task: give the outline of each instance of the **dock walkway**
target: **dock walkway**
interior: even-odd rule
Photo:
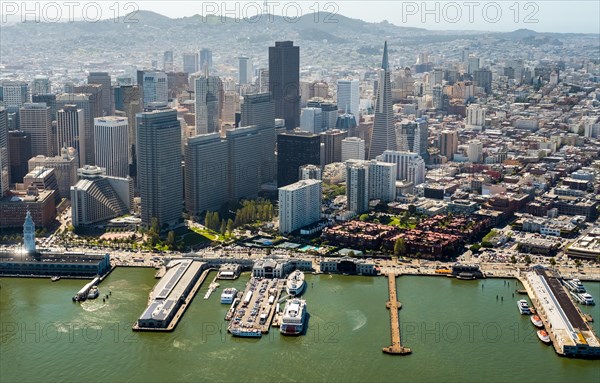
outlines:
[[[402,355],[406,355],[411,353],[411,349],[402,346],[401,341],[399,322],[399,316],[398,312],[401,307],[401,303],[397,300],[396,283],[396,276],[394,273],[388,274],[389,300],[385,305],[390,311],[391,335],[392,345],[382,349],[383,353]]]

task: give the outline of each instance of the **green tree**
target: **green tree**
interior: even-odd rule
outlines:
[[[364,222],[368,221],[369,217],[370,216],[366,213],[361,215],[360,214],[359,220],[363,222]]]
[[[397,256],[404,256],[406,253],[406,246],[404,238],[399,237],[395,242],[394,247],[394,255]]]
[[[528,255],[527,254],[524,258],[525,263],[528,265],[531,263],[531,257]]]
[[[555,266],[556,264],[557,263],[555,258],[553,257],[552,256],[549,260],[549,264],[550,262],[551,266]]]
[[[410,204],[408,207],[408,213],[412,216],[414,216],[416,213],[416,206],[414,204]]]

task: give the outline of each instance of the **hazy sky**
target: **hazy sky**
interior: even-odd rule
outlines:
[[[376,23],[386,19],[393,24],[439,30],[475,30],[510,31],[521,28],[527,28],[542,32],[571,32],[600,33],[600,0],[569,1],[565,0],[519,1],[514,0],[478,1],[400,1],[396,0],[382,1],[351,0],[337,1],[310,1],[268,1],[270,13],[280,16],[287,16],[291,21],[298,15],[311,13],[315,10],[334,13],[328,21],[335,21],[335,13]],[[103,0],[94,2],[82,1],[72,12],[77,19],[86,18],[83,11],[86,3],[93,3],[86,8],[87,19],[102,18],[109,18],[118,13],[124,15],[136,9],[154,11],[173,18],[189,16],[196,14],[221,14],[226,13],[230,16],[249,17],[264,9],[264,0],[252,1],[164,1],[123,1]],[[27,2],[28,11],[38,5],[38,10],[32,11],[52,19],[58,8],[63,13],[62,21],[68,20],[68,0]],[[6,14],[23,11],[22,2],[4,0],[0,11]],[[318,20],[321,24],[326,21]]]

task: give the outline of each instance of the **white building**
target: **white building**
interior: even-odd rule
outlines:
[[[120,177],[124,178],[129,175],[129,170],[128,149],[129,145],[128,136],[128,118],[124,117],[111,116],[94,118],[94,129],[95,161],[96,165],[105,169],[108,176]]]
[[[345,162],[350,159],[363,160],[365,159],[365,142],[363,139],[356,137],[349,137],[342,140],[341,149],[342,147],[342,156],[341,161]]]
[[[425,181],[425,163],[422,157],[416,153],[408,152],[386,150],[382,155],[378,157],[378,160],[389,163],[393,163],[396,164],[396,180],[407,180],[415,185],[419,185]]]
[[[345,111],[345,113],[350,113],[356,116],[360,115],[359,114],[360,90],[358,80],[337,80],[337,104],[338,108]]]
[[[302,180],[314,179],[318,180],[322,180],[322,171],[320,167],[316,165],[315,165],[307,164],[309,165],[304,165],[300,167],[299,179]]]
[[[395,200],[396,192],[396,188],[395,184],[396,178],[396,164],[394,163],[380,162],[382,161],[370,160],[369,165],[368,179],[369,187],[369,200],[378,199],[384,202],[391,202]]]
[[[142,88],[143,92],[144,109],[152,102],[159,102],[168,103],[168,81],[166,73],[159,71],[144,71]]]
[[[279,188],[279,231],[282,233],[289,233],[293,231],[316,222],[320,221],[322,191],[321,180],[309,179],[299,181],[295,183]]]
[[[320,133],[322,130],[323,121],[322,123],[322,109],[314,107],[301,108],[300,127],[301,130],[310,132],[315,133]]]
[[[469,142],[468,147],[468,157],[470,162],[475,163],[481,163],[483,159],[483,145],[481,141],[477,140],[473,140]]]
[[[467,107],[467,115],[465,123],[467,129],[481,130],[485,123],[486,108],[483,107],[478,104],[472,104]]]
[[[367,161],[348,161],[346,164],[346,193],[348,210],[355,212],[357,214],[362,214],[368,210],[369,196],[369,165]]]

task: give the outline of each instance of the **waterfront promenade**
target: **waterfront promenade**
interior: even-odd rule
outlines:
[[[401,307],[401,303],[397,300],[396,281],[396,275],[391,272],[388,276],[389,300],[386,304],[386,306],[390,311],[390,316],[391,338],[392,344],[389,346],[382,349],[384,353],[400,355],[406,355],[411,353],[411,348],[403,347],[401,343],[401,338],[399,322],[399,316],[398,312]]]

